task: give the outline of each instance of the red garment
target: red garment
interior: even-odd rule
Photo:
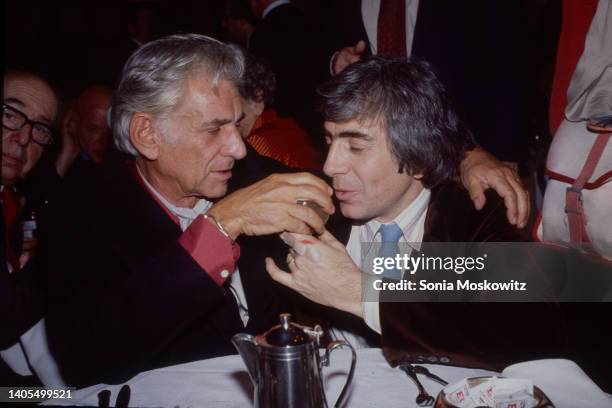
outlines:
[[[549,130],[553,136],[564,118],[564,112],[567,105],[567,91],[575,68],[584,50],[586,36],[598,4],[598,0],[563,0],[563,18],[557,53],[554,77],[549,110]]]
[[[240,256],[240,246],[221,233],[219,229],[201,215],[197,217],[181,235],[178,240],[180,244],[217,285],[221,286],[235,271],[236,263]],[[143,187],[174,222],[179,226],[179,222],[175,215],[171,213],[150,189],[142,179],[135,166],[132,167],[133,174]]]
[[[10,243],[11,243],[11,233],[16,223],[19,211],[19,203],[16,195],[12,187],[4,187],[0,194],[5,222],[5,253],[7,262],[10,263],[13,272],[19,270],[19,258],[18,254],[13,253]]]
[[[269,157],[290,167],[304,169],[313,169],[320,170],[322,167],[322,163],[319,153],[314,147],[309,136],[297,123],[294,119],[287,117],[279,117],[273,109],[266,109],[260,116],[255,123],[253,129],[247,139],[247,141],[258,153],[264,156]]]
[[[377,33],[377,54],[380,55],[398,57],[406,57],[406,29],[405,0],[381,0],[378,18]]]

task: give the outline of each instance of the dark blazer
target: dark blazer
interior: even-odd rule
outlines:
[[[559,357],[565,349],[566,333],[561,313],[557,305],[538,303],[434,303],[380,302],[380,318],[382,333],[382,344],[386,357],[393,366],[401,359],[419,363],[431,362],[499,370],[512,363],[526,360],[549,357]],[[458,183],[447,182],[433,188],[425,223],[423,242],[456,242],[525,241],[525,236],[506,221],[506,210],[503,202],[491,189],[487,194],[487,205],[480,211],[475,210],[467,192]],[[350,224],[337,220],[335,225],[339,239],[346,243],[350,234]],[[520,330],[506,330],[518,326]]]
[[[0,271],[0,351],[10,347],[19,341],[21,336],[43,317],[45,292],[43,283],[39,278],[38,269],[38,258],[34,258],[30,261],[19,271],[10,275],[8,274],[3,245],[0,257],[1,266]],[[17,374],[0,358],[0,386],[40,386],[41,384],[35,376],[21,376]]]
[[[275,8],[263,19],[258,23],[251,37],[249,45],[249,52],[265,62],[276,76],[277,88],[274,106],[280,116],[290,116],[298,120],[301,126],[307,128],[311,126],[315,83],[312,73],[312,47],[311,36],[301,11],[294,4],[285,4]]]
[[[264,256],[272,256],[281,262],[287,251],[277,238],[240,238],[241,256],[238,265],[247,299],[250,317],[247,327],[243,327],[233,295],[224,287],[219,287],[179,244],[180,229],[135,178],[125,164],[112,167],[100,167],[87,186],[80,186],[79,194],[72,194],[70,185],[66,182],[63,199],[57,201],[49,242],[49,302],[47,323],[50,347],[68,383],[80,386],[102,382],[122,382],[142,370],[235,353],[230,338],[238,332],[261,333],[278,322],[278,314],[285,310],[276,290],[277,286],[265,271]]]
[[[527,98],[525,18],[520,2],[515,0],[490,1],[486,0],[453,1],[448,0],[419,1],[412,51],[412,56],[432,63],[453,97],[457,109],[468,126],[474,133],[478,143],[501,160],[518,161],[526,151],[527,113]],[[344,47],[354,45],[360,40],[368,41],[362,18],[360,0],[334,0],[329,3],[322,31],[320,66],[327,68],[332,54]]]
[[[15,344],[24,333],[43,317],[44,309],[44,285],[37,273],[38,261],[36,257],[30,261],[19,271],[12,274],[8,273],[4,251],[4,246],[0,258],[2,265],[0,272],[0,351]]]

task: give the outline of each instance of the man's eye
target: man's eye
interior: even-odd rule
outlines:
[[[350,146],[350,151],[353,152],[360,152],[364,150],[364,148],[360,146]]]
[[[215,128],[207,130],[208,133],[212,135],[216,135],[220,132],[220,128]]]

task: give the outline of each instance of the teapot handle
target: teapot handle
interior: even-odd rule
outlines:
[[[347,342],[343,340],[338,340],[330,342],[326,349],[325,355],[321,362],[321,366],[329,366],[330,358],[330,353],[334,350],[341,347],[348,347],[351,349],[352,357],[350,369],[347,378],[346,382],[334,406],[336,408],[342,406],[347,395],[347,392],[353,378],[356,364],[356,353],[354,348]]]

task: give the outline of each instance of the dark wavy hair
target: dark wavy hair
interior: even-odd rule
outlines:
[[[246,55],[245,70],[241,79],[238,85],[239,92],[242,97],[249,100],[257,101],[261,99],[266,107],[273,105],[276,88],[276,81],[274,73],[270,70],[267,67],[263,62],[251,55]]]
[[[422,182],[425,187],[430,188],[456,175],[459,164],[465,156],[465,152],[475,146],[472,134],[464,125],[453,108],[447,91],[436,75],[431,65],[422,61],[373,56],[352,64],[341,73],[319,87],[319,108],[325,120],[340,123],[352,120],[369,121],[379,121],[386,131],[391,151],[399,163],[399,171],[411,174],[423,174]]]

